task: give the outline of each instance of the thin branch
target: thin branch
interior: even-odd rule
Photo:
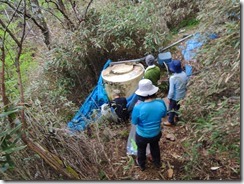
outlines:
[[[70,19],[66,13],[64,6],[60,7],[59,4],[58,4],[55,2],[51,0],[46,0],[47,3],[52,3],[56,6],[57,10],[61,13],[68,22],[68,26],[71,28],[74,28],[75,27],[74,24]],[[62,6],[63,4],[64,3],[60,0],[59,1],[59,2]],[[70,27],[69,25],[70,23]]]
[[[8,28],[8,27],[12,21],[14,17],[15,16],[18,9],[19,8],[22,1],[23,0],[19,1],[18,5],[13,14],[11,18],[9,18],[9,23],[6,25],[0,18],[0,23],[2,26],[6,31],[6,32],[4,30],[5,34],[7,31],[10,35],[19,47],[20,43],[16,37],[14,35]]]
[[[35,18],[33,18],[30,14],[29,15],[26,11],[25,16],[33,21],[35,25],[43,31],[43,32],[46,31],[44,27],[43,27],[37,22]],[[22,12],[17,9],[11,4],[7,1],[4,1],[0,0],[0,2],[7,4],[8,6],[14,10],[17,10],[15,11],[19,14],[23,14],[23,12]]]
[[[84,19],[86,19],[86,16],[88,9],[93,1],[94,0],[90,0],[90,2],[89,2],[87,7],[86,8],[84,15]]]
[[[24,104],[24,91],[22,81],[22,77],[20,69],[20,57],[22,53],[23,48],[23,44],[25,36],[26,28],[26,0],[24,0],[24,4],[23,21],[23,26],[22,33],[20,41],[20,45],[18,45],[18,50],[15,61],[17,74],[18,76],[18,82],[20,94],[20,103],[23,104]],[[20,114],[21,112],[21,120],[23,124],[23,129],[26,130],[27,128],[26,120],[25,119],[24,108],[22,108]]]
[[[52,12],[49,10],[41,7],[40,6],[41,10],[43,10],[49,13],[55,17],[62,25],[63,23],[63,21]]]
[[[80,22],[83,20],[79,18],[76,7],[76,1],[69,0],[70,3],[76,18],[78,18],[76,19]]]
[[[5,32],[9,32],[8,33],[16,43],[19,47],[21,44],[18,40],[8,28],[0,18],[0,25],[7,31]]]

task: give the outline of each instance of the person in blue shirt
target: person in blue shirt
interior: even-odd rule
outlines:
[[[131,119],[132,124],[136,125],[136,139],[135,137],[137,148],[137,162],[142,171],[146,169],[146,148],[149,143],[153,163],[158,169],[161,165],[159,141],[162,135],[161,130],[161,119],[167,115],[167,109],[164,101],[160,99],[156,99],[156,93],[158,92],[159,88],[153,85],[149,79],[143,79],[139,81],[138,89],[134,92],[144,100],[136,104],[133,109]]]
[[[168,121],[163,124],[167,126],[176,125],[176,122],[179,120],[178,115],[178,111],[180,107],[179,101],[183,99],[185,96],[186,95],[188,78],[185,72],[183,71],[182,70],[181,65],[181,61],[179,60],[172,60],[169,64],[169,69],[173,74],[174,75],[170,76],[169,83],[169,89],[167,97],[169,100],[169,101]]]

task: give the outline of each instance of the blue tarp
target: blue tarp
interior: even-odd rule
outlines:
[[[199,33],[197,33],[193,35],[193,37],[186,42],[186,46],[180,46],[178,47],[182,50],[181,52],[183,56],[185,61],[189,62],[189,61],[193,60],[197,53],[197,51],[204,43],[210,39],[215,39],[219,37],[214,33],[207,35],[203,35]],[[188,64],[185,64],[185,69],[187,76],[191,76],[192,74],[192,66]]]
[[[197,33],[193,35],[193,37],[186,42],[186,46],[179,46],[180,50],[181,49],[183,50],[181,51],[183,56],[186,61],[190,61],[190,60],[194,59],[195,55],[196,55],[197,49],[199,49],[204,43],[210,39],[214,39],[219,37],[214,33],[207,35],[203,35],[199,33]]]
[[[104,88],[101,73],[97,84],[97,85],[86,99],[84,103],[82,105],[79,110],[71,121],[67,123],[68,128],[72,131],[83,131],[86,127],[88,124],[88,120],[91,119],[91,115],[94,109],[100,109],[100,106],[105,103],[108,103],[109,100],[106,92]],[[109,65],[111,61],[112,60],[108,60],[105,64],[103,68],[103,70],[107,68]]]

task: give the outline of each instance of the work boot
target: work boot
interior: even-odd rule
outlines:
[[[138,159],[139,158],[136,158],[136,162],[139,167],[140,167],[141,171],[144,171],[145,170],[145,166],[139,164]]]
[[[174,122],[176,123],[181,119],[177,116],[174,117]]]
[[[162,123],[167,126],[172,126],[176,124],[173,124],[167,121],[167,122]]]
[[[159,169],[160,167],[161,169],[161,164],[159,163],[154,163],[154,166]]]

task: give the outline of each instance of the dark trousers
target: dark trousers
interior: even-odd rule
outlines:
[[[180,104],[177,103],[180,101],[177,101],[170,99],[169,107],[168,116],[168,122],[172,124],[175,124],[174,120],[175,116],[178,117],[178,114],[177,113],[180,108]]]
[[[150,145],[150,150],[152,157],[154,165],[155,164],[160,164],[160,154],[159,141],[162,135],[161,131],[157,136],[150,138],[145,138],[141,136],[136,133],[136,138],[137,150],[137,154],[138,162],[140,166],[144,167],[146,163],[146,149],[148,142]]]

